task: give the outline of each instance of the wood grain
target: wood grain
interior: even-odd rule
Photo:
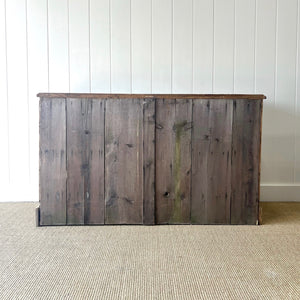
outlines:
[[[143,169],[144,173],[143,182],[143,223],[147,225],[151,225],[155,224],[155,99],[145,99],[143,103]]]
[[[68,161],[67,168],[68,172],[67,189],[68,193],[67,202],[67,224],[104,224],[104,101],[89,99],[67,99],[67,153]]]
[[[134,99],[132,98],[139,99],[149,98],[162,99],[221,99],[234,99],[241,100],[239,99],[259,100],[267,98],[263,95],[259,94],[109,94],[87,93],[40,93],[36,96],[40,97],[57,98],[90,98],[97,99],[101,98],[122,99]]]
[[[143,102],[139,99],[128,99],[121,101],[118,99],[106,99],[105,134],[105,180],[106,184],[105,197],[105,224],[143,224],[143,133]]]
[[[88,99],[87,121],[85,129],[85,136],[87,140],[86,147],[89,171],[85,181],[85,224],[104,224],[104,211],[105,207],[104,180],[104,141],[105,107],[105,99],[98,100],[92,99]]]
[[[156,224],[181,224],[190,222],[190,182],[191,160],[191,154],[192,102],[185,99],[157,99],[156,108]]]
[[[174,98],[174,94],[164,98],[145,97],[141,98],[118,95],[121,97],[95,98],[40,98],[40,225],[121,224],[258,224],[259,220],[259,198],[262,104],[263,100],[208,98]]]
[[[210,139],[209,121],[210,105],[210,100],[193,100],[193,118],[192,141],[192,182],[191,205],[191,224],[207,224],[207,212],[208,190],[209,179],[208,178],[208,166]]]
[[[86,152],[84,149],[85,143],[83,134],[83,130],[86,111],[86,103],[85,99],[66,99],[67,103],[67,170],[68,174],[67,183],[67,225],[79,224],[84,224],[84,178],[87,171],[88,164],[87,166]]]
[[[232,101],[228,100],[211,101],[209,100],[194,100],[193,111],[192,155],[192,184],[191,215],[191,222],[195,224],[230,224],[231,167],[232,111]]]
[[[66,118],[65,99],[58,98],[54,101],[48,98],[40,98],[40,121],[39,125],[40,135],[40,150],[39,154],[40,164],[40,189],[39,193],[40,199],[40,225],[66,225],[66,179],[67,175],[66,170]]]
[[[231,224],[254,224],[258,223],[259,187],[260,146],[261,115],[262,107],[262,101],[256,102],[245,100],[233,102],[233,130],[232,153],[232,181],[231,220]]]

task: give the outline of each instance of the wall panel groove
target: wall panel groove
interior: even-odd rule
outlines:
[[[262,152],[262,182],[276,184],[300,183],[300,82],[299,73],[300,9],[299,0],[212,0],[77,0],[0,0],[0,93],[1,97],[0,128],[3,144],[0,151],[0,162],[3,167],[3,187],[5,198],[14,200],[31,199],[37,200],[38,114],[36,94],[40,92],[151,93],[264,93],[268,98],[264,106]],[[18,191],[26,190],[24,197]]]
[[[3,138],[2,147],[0,147],[0,162],[1,166],[3,166],[0,179],[3,184],[6,185],[9,183],[10,177],[10,172],[9,163],[10,159],[9,152],[9,136],[8,103],[8,95],[7,93],[8,89],[7,51],[7,37],[6,14],[6,0],[1,0],[0,5],[0,37],[1,41],[0,46],[0,65],[2,66],[0,70],[0,92],[2,100],[1,104],[0,117],[0,133]]]

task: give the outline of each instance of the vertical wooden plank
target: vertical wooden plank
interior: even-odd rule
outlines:
[[[256,88],[255,92],[259,93],[263,93],[267,96],[268,100],[268,105],[274,102],[274,98],[275,84],[274,78],[276,63],[275,65],[276,55],[276,11],[277,9],[276,4],[277,0],[257,0],[257,5],[256,9],[257,13],[256,19],[257,18],[256,24],[257,28],[256,33],[256,59],[255,82]]]
[[[230,224],[231,164],[231,149],[232,133],[231,129],[232,123],[232,100],[199,100],[195,99],[193,109],[193,125],[192,148],[192,189],[191,212],[191,222],[195,224]]]
[[[275,85],[276,63],[276,51],[277,23],[277,0],[257,0],[257,13],[256,58],[255,83],[256,87],[255,93],[264,93],[267,97],[264,108],[264,114],[262,148],[263,165],[262,172],[262,182],[273,182],[274,170],[278,160],[273,154],[274,142],[274,137],[276,140],[277,130],[275,127],[273,120],[277,119],[277,115],[274,108],[275,100]]]
[[[299,77],[300,71],[300,48],[298,45],[297,52],[297,59],[296,88],[296,100],[295,107],[296,105],[295,112],[296,116],[295,131],[295,161],[294,165],[295,169],[294,172],[295,174],[294,183],[299,184],[300,184],[300,101],[299,97],[300,93],[300,75]],[[298,31],[297,42],[299,46],[300,44],[300,5],[298,5]]]
[[[235,2],[235,66],[234,89],[234,93],[246,93],[250,94],[254,92],[255,84],[254,76],[255,70],[255,1],[251,0],[240,0]]]
[[[174,32],[173,49],[173,93],[192,93],[193,56],[192,43],[193,45],[193,17],[192,19],[193,14],[192,9],[193,9],[192,0],[174,0],[174,9],[173,7],[174,15],[173,27]]]
[[[295,122],[296,76],[297,30],[297,0],[286,1],[278,0],[278,15],[277,48],[277,67],[276,78],[275,111],[277,111],[277,116],[276,121],[273,125],[273,129],[276,134],[276,139],[273,140],[272,148],[273,170],[270,180],[272,182],[294,182],[295,135],[294,134]]]
[[[68,0],[52,0],[48,2],[48,38],[49,82],[49,91],[54,92],[69,92],[69,44],[68,9]]]
[[[38,161],[36,158],[38,157],[39,139],[38,127],[39,121],[39,104],[36,98],[37,91],[48,91],[48,67],[47,22],[47,0],[27,0],[28,46],[28,75],[29,119],[29,151],[30,156],[29,160],[30,166],[30,187],[32,191],[32,200],[38,200],[38,189],[36,188],[38,185]]]
[[[209,188],[208,167],[209,150],[210,140],[209,115],[211,111],[210,106],[210,100],[199,100],[195,99],[193,102],[193,118],[192,141],[192,178],[191,187],[192,191],[191,198],[191,224],[204,224],[208,223],[207,212],[206,206],[209,199],[208,186]]]
[[[73,92],[90,92],[90,74],[89,31],[89,4],[88,0],[78,0],[76,1],[69,1],[69,42],[70,80],[70,90]]]
[[[156,108],[156,224],[175,224],[190,223],[190,195],[191,149],[192,107],[192,101],[188,99],[157,99]]]
[[[85,99],[79,98],[75,98],[73,99],[67,99],[66,105],[67,109],[67,186],[67,224],[70,225],[77,224],[75,225],[84,224],[84,177],[87,172],[88,165],[87,165],[85,148],[84,133],[84,126],[86,110],[86,103]]]
[[[84,178],[85,214],[85,224],[104,224],[104,210],[105,206],[104,183],[104,143],[105,99],[87,99],[87,110],[84,129],[85,137],[85,147],[87,164],[88,168]]]
[[[235,0],[222,1],[224,0],[215,0],[214,3],[214,78],[213,93],[233,93],[234,63],[234,5]]]
[[[214,40],[214,2],[210,0],[200,0],[194,1],[193,8],[193,54],[193,93],[212,93],[213,79],[213,48]]]
[[[130,23],[131,25],[130,16],[130,0],[111,0],[111,88],[111,92],[116,93],[129,93],[131,90],[131,38]]]
[[[91,71],[91,92],[96,93],[110,93],[110,25],[110,0],[90,0],[90,37]]]
[[[73,99],[67,99],[67,156],[68,160],[67,169],[68,174],[67,187],[67,224],[104,224],[104,100],[100,99],[93,99],[75,98]]]
[[[172,83],[172,14],[172,0],[160,1],[162,0],[152,0],[152,93],[171,93]]]
[[[144,201],[143,206],[143,223],[148,225],[155,224],[155,99],[144,99],[143,110],[143,161],[143,168],[144,172],[143,183],[143,197]]]
[[[174,198],[175,198],[174,192],[173,173],[173,157],[175,156],[173,127],[175,120],[175,100],[171,99],[156,99],[156,154],[155,158],[156,162],[156,173],[155,177],[156,189],[156,202],[155,206],[156,214],[156,224],[169,223],[172,215]]]
[[[234,100],[233,112],[232,143],[232,158],[231,175],[232,179],[231,186],[232,191],[231,206],[231,224],[256,224],[258,217],[259,192],[260,154],[261,115],[262,100]]]
[[[41,98],[40,103],[40,180],[40,225],[66,225],[66,159],[66,116],[65,99],[61,98],[53,99]]]
[[[207,215],[209,223],[224,224],[230,224],[230,216],[231,176],[231,154],[232,132],[232,118],[233,104],[232,100],[219,100],[210,102],[213,113],[210,117],[209,123],[209,127],[211,131],[211,137],[209,151],[208,169],[209,189],[210,200],[207,204]]]
[[[7,64],[6,41],[6,21],[5,0],[0,0],[0,40],[2,41],[0,44],[0,66],[1,64],[0,73],[0,93],[2,101],[1,100],[0,123],[0,135],[2,138],[2,145],[0,148],[0,163],[2,171],[0,176],[1,188],[3,195],[4,201],[8,201],[7,200],[6,192],[4,192],[5,188],[9,183],[9,150],[8,127],[8,112],[7,75]]]
[[[143,224],[143,133],[143,111],[141,99],[107,99],[106,105],[105,126],[105,224]]]
[[[23,202],[27,193],[30,175],[29,170],[29,123],[28,108],[27,63],[27,39],[26,4],[26,0],[12,0],[6,2],[6,20],[7,54],[7,73],[8,113],[9,149],[9,158],[10,176],[11,190],[15,189],[14,193],[18,193],[18,191],[23,191],[16,197],[22,197]]]
[[[151,0],[131,0],[131,16],[132,48],[132,93],[151,93]]]

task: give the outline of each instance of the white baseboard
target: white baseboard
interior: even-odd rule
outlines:
[[[261,184],[260,197],[260,201],[263,202],[300,202],[300,184]]]

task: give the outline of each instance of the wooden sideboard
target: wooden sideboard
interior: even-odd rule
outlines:
[[[263,95],[176,95],[104,94],[52,94],[40,93],[40,122],[39,126],[40,138],[40,206],[38,210],[38,225],[46,225],[123,224],[259,224],[260,160]]]

